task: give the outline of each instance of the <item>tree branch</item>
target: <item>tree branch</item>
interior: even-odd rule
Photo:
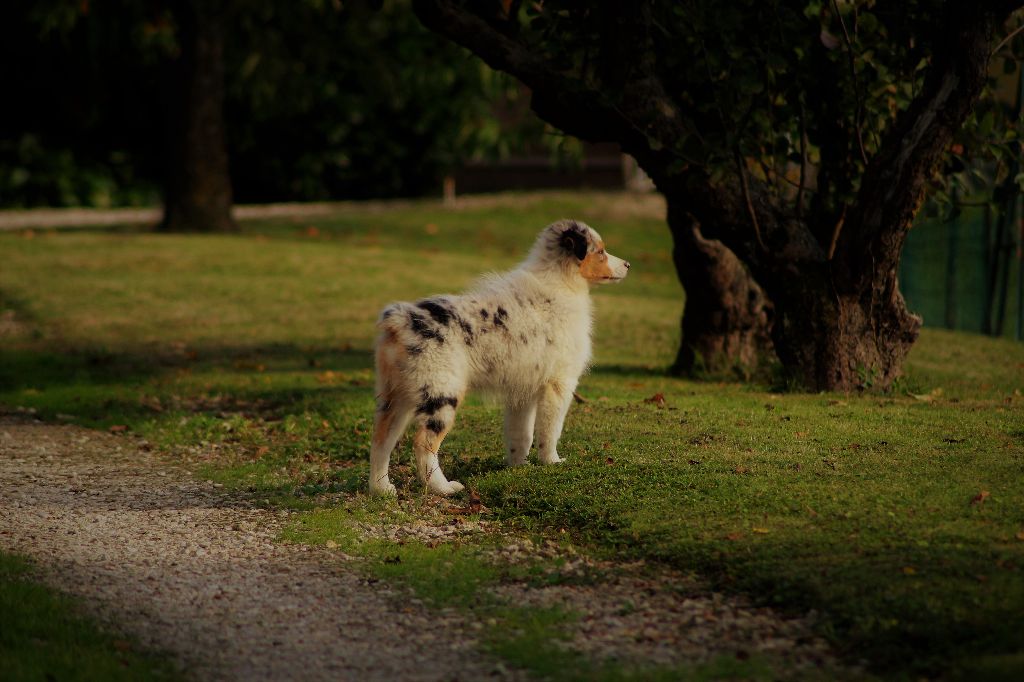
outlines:
[[[904,237],[923,198],[927,183],[950,143],[980,95],[986,81],[991,44],[998,29],[1009,15],[967,0],[955,0],[948,4],[941,35],[936,36],[933,62],[921,91],[889,132],[866,170],[856,199],[851,207],[835,249],[837,285],[850,290],[861,288],[866,274],[872,272],[879,264],[886,268],[896,268]]]

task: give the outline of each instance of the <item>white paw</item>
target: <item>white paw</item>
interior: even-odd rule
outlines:
[[[556,453],[553,454],[548,456],[543,456],[539,457],[540,462],[545,465],[550,464],[556,464],[565,461]]]
[[[389,480],[377,481],[373,481],[371,480],[369,489],[370,495],[387,496],[397,496],[397,489]]]
[[[435,482],[431,481],[428,485],[429,488],[433,493],[446,496],[454,494],[461,491],[465,488],[460,482],[456,481]]]

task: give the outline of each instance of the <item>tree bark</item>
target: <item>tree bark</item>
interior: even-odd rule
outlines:
[[[232,195],[224,120],[224,60],[223,13],[219,3],[200,0],[184,0],[173,4],[178,30],[180,54],[170,67],[170,93],[173,98],[168,107],[167,160],[164,215],[160,230],[179,232],[220,232],[237,230],[237,225],[231,215]]]
[[[676,160],[669,151],[655,152],[650,149],[647,133],[670,140],[682,135],[678,118],[660,115],[648,121],[649,102],[668,102],[658,83],[641,76],[653,51],[640,49],[643,40],[621,41],[618,34],[624,30],[638,29],[648,17],[646,5],[623,5],[621,20],[605,27],[609,33],[601,58],[606,86],[626,92],[618,109],[610,107],[605,95],[549,65],[515,41],[515,23],[503,17],[485,19],[449,0],[415,0],[414,8],[423,25],[470,49],[492,67],[513,74],[532,90],[531,107],[539,117],[566,132],[584,140],[618,142],[654,178],[665,176],[665,168]],[[675,246],[673,254],[679,279],[688,296],[682,322],[683,338],[670,372],[692,374],[700,357],[705,368],[716,372],[736,368],[745,374],[755,368],[760,357],[770,346],[767,322],[771,311],[759,287],[733,253],[718,241],[704,239],[683,211],[678,211],[678,228],[670,222]],[[673,201],[680,206],[679,197],[663,190],[672,211]],[[630,119],[645,120],[642,128]],[[637,111],[630,108],[635,103],[642,103]]]
[[[762,357],[772,353],[770,332],[773,307],[747,269],[735,255],[719,241],[705,238],[696,220],[681,206],[679,201],[668,197],[668,222],[673,238],[673,259],[679,280],[687,294],[681,325],[682,332],[680,346],[670,372],[679,375],[693,375],[700,369],[713,373],[736,371],[746,379],[759,364]]]
[[[518,27],[483,19],[470,6],[454,0],[413,0],[415,9],[423,24],[465,46],[495,68],[514,74],[533,90],[533,110],[552,125],[581,138],[615,141],[636,158],[669,201],[676,265],[688,296],[677,368],[692,367],[697,354],[714,357],[721,350],[742,352],[749,347],[759,306],[749,275],[741,276],[734,258],[742,262],[775,306],[772,336],[778,356],[791,377],[813,390],[886,389],[899,374],[904,358],[917,336],[922,321],[907,310],[896,277],[903,243],[935,168],[983,90],[994,34],[1021,1],[948,0],[935,35],[921,39],[931,57],[923,87],[891,126],[861,175],[856,198],[826,214],[825,210],[796,211],[744,170],[745,161],[736,150],[736,175],[731,182],[713,181],[712,169],[688,161],[678,148],[688,136],[686,115],[699,116],[686,101],[667,90],[657,68],[648,2],[632,5],[606,27],[618,40],[616,51],[606,56],[617,68],[580,74],[555,59],[548,60],[518,37]],[[685,206],[686,213],[672,213],[672,205]],[[834,182],[819,186],[819,192],[831,191]],[[837,169],[824,167],[820,179]]]

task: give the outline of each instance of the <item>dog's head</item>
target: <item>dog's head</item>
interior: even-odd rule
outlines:
[[[558,266],[568,275],[574,277],[578,276],[590,284],[603,284],[620,281],[625,278],[630,267],[629,262],[607,253],[603,241],[598,233],[583,222],[565,219],[547,226],[540,234],[531,255],[534,260],[546,266]]]

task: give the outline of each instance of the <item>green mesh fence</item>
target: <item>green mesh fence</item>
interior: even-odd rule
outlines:
[[[902,257],[899,276],[901,288],[910,310],[922,316],[926,326],[948,328],[983,333],[996,333],[999,320],[999,307],[1003,309],[1002,336],[1020,339],[1018,324],[1020,301],[1020,227],[1015,223],[1005,232],[1002,250],[995,256],[996,218],[993,213],[986,219],[986,210],[981,207],[964,207],[962,212],[955,220],[919,219],[909,233]]]

